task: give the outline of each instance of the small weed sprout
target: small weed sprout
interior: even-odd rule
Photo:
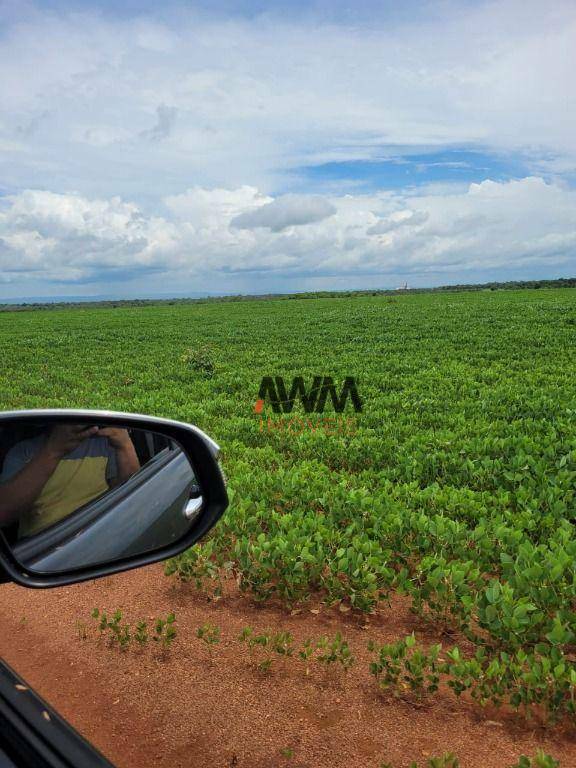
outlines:
[[[215,369],[214,352],[211,346],[206,344],[195,347],[191,347],[184,352],[181,357],[181,361],[191,369],[201,374],[207,378],[212,378]]]
[[[308,638],[304,641],[301,649],[299,650],[298,655],[301,660],[305,662],[305,674],[309,676],[309,661],[313,656],[315,649],[312,639]]]
[[[77,620],[75,625],[77,634],[79,640],[87,640],[87,628],[86,623],[80,620]]]

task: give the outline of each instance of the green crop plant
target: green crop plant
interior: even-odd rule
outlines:
[[[368,650],[377,654],[376,659],[369,663],[369,671],[375,678],[381,690],[390,690],[396,695],[401,696],[408,692],[418,699],[433,693],[438,689],[442,664],[439,659],[441,647],[438,643],[425,650],[417,644],[414,633],[398,641],[378,647],[373,641],[368,643]]]
[[[161,645],[164,650],[169,649],[176,638],[177,634],[177,631],[174,625],[176,619],[174,613],[170,613],[165,619],[157,618],[154,625],[154,631],[153,640]]]
[[[522,755],[517,762],[508,768],[560,768],[560,762],[542,750],[538,750],[535,756],[530,757]],[[459,768],[460,763],[457,757],[451,752],[447,752],[440,756],[427,758],[426,763],[422,765],[422,768]],[[380,768],[395,768],[392,764],[388,762],[380,762]],[[418,763],[414,761],[410,763],[409,768],[419,768]]]
[[[247,642],[251,638],[253,634],[253,628],[248,626],[243,628],[241,633],[238,638],[239,642]]]
[[[165,575],[174,576],[184,583],[193,582],[196,589],[205,592],[209,597],[218,598],[223,595],[223,586],[221,576],[222,564],[215,555],[215,541],[211,538],[201,546],[196,546],[185,551],[181,554],[168,560],[165,565]]]
[[[559,768],[560,762],[542,750],[538,750],[535,756],[531,757],[523,755],[519,758],[518,762],[509,767],[512,768]]]
[[[338,631],[332,639],[326,636],[321,637],[316,645],[316,653],[315,658],[317,662],[324,665],[327,669],[334,665],[339,665],[346,673],[355,662],[355,658],[352,654],[348,643]]]
[[[289,632],[285,631],[281,631],[274,634],[271,639],[272,648],[276,654],[282,658],[285,667],[288,658],[292,657],[294,653],[294,636]]]
[[[111,645],[117,643],[122,650],[125,650],[129,645],[131,641],[131,634],[130,625],[126,623],[122,624],[122,612],[118,609],[110,616],[105,612],[101,612],[96,607],[92,612],[91,616],[98,621],[98,626],[101,637],[105,630],[108,630],[108,640]]]
[[[242,631],[239,637],[239,641],[247,644],[249,650],[251,661],[259,671],[265,672],[269,672],[272,667],[275,656],[282,658],[285,661],[294,654],[294,639],[291,633],[284,631],[273,633],[270,629],[256,634],[251,627],[245,627]]]
[[[101,612],[99,608],[94,608],[91,613],[91,617],[97,621],[98,628],[99,632],[99,638],[101,639],[105,630],[106,630],[108,626],[108,621],[106,612]]]
[[[266,672],[270,671],[273,659],[272,654],[272,634],[268,631],[257,633],[254,632],[251,627],[245,627],[242,631],[239,637],[240,642],[246,642],[250,655],[251,661],[259,671]]]
[[[428,758],[422,768],[459,768],[460,763],[456,756],[451,752],[445,752],[442,756],[432,757]],[[391,763],[386,763],[382,762],[379,768],[394,768]],[[419,768],[418,764],[414,761],[410,763],[409,768]]]
[[[422,558],[413,580],[417,588],[413,590],[413,610],[420,615],[425,616],[440,627],[456,627],[464,630],[469,627],[475,592],[483,585],[480,568],[471,561],[448,561],[443,555],[431,555]]]
[[[427,760],[427,768],[459,768],[460,763],[456,756],[452,752],[448,752],[443,755],[438,757],[432,757]]]
[[[124,651],[134,642],[142,649],[150,640],[148,625],[144,620],[140,620],[133,626],[127,622],[122,621],[123,616],[122,611],[118,609],[111,614],[96,608],[91,613],[92,618],[96,621],[100,639],[107,633],[109,645],[117,644]],[[155,619],[154,623],[152,639],[160,644],[164,649],[168,649],[176,637],[175,618],[174,613],[170,613],[165,619],[161,618]]]
[[[206,646],[208,650],[210,662],[212,665],[213,657],[213,649],[220,641],[220,634],[221,636],[220,628],[210,623],[206,623],[197,628],[196,635]]]
[[[139,620],[136,624],[135,630],[133,634],[133,637],[140,647],[142,647],[148,643],[149,637],[148,628],[147,623],[143,620]]]
[[[456,646],[446,653],[447,659],[440,670],[448,676],[447,684],[458,696],[466,690],[482,705],[489,703],[498,706],[505,702],[516,709],[522,709],[526,717],[530,718],[535,708],[543,711],[545,722],[553,722],[564,715],[573,717],[576,712],[576,662],[554,646],[539,645],[529,653],[521,649],[512,654],[502,651],[494,655],[488,654],[484,648],[477,649],[472,657],[465,658]]]

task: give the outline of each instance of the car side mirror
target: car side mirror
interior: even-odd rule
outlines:
[[[13,581],[28,587],[47,587],[69,584],[114,573],[170,558],[198,542],[222,516],[228,504],[225,483],[218,462],[218,445],[198,428],[174,421],[125,413],[68,409],[0,412],[0,581]]]

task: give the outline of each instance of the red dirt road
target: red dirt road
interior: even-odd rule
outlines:
[[[461,768],[504,768],[516,762],[520,754],[533,754],[539,746],[561,760],[562,768],[576,767],[576,727],[546,730],[526,724],[520,718],[482,709],[447,695],[436,696],[431,706],[418,709],[402,701],[382,699],[368,671],[367,639],[385,643],[413,631],[428,641],[437,640],[421,627],[400,598],[368,620],[320,607],[319,613],[311,613],[309,606],[293,617],[272,606],[258,607],[234,591],[214,604],[188,586],[180,586],[164,576],[160,565],[92,582],[48,591],[27,590],[13,585],[0,586],[0,655],[66,718],[120,768],[233,768],[378,768],[383,760],[399,768],[449,750],[459,756]],[[301,661],[294,657],[265,675],[250,667],[247,649],[236,640],[244,625],[260,629],[290,629],[297,641],[342,631],[358,661],[348,674],[328,678],[314,666],[307,678]],[[93,608],[122,609],[128,621],[176,612],[178,637],[165,659],[156,647],[122,652],[99,641],[90,614]],[[206,621],[221,627],[221,643],[215,647],[213,665],[195,630]],[[81,639],[77,622],[87,625],[86,638]]]

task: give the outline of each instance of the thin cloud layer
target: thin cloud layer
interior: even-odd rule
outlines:
[[[286,171],[331,160],[372,159],[428,149],[466,145],[502,152],[524,152],[535,166],[564,171],[576,169],[576,93],[572,74],[576,66],[576,5],[568,0],[541,5],[534,0],[444,4],[443,11],[409,22],[379,17],[376,6],[373,24],[353,27],[306,18],[290,21],[267,14],[246,20],[166,8],[162,23],[152,17],[110,18],[85,5],[83,13],[30,12],[5,24],[0,43],[0,141],[13,147],[0,164],[4,184],[16,189],[38,186],[56,191],[75,189],[84,194],[136,198],[174,194],[192,185],[230,187],[251,184],[270,193],[286,183]]]

